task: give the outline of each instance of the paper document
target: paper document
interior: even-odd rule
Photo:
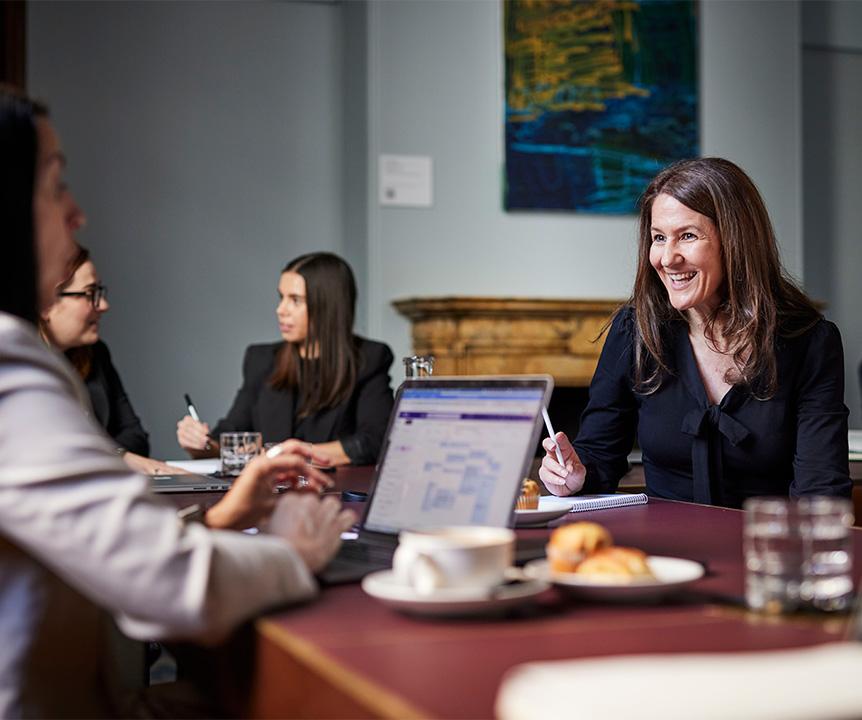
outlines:
[[[194,473],[202,475],[210,474],[219,471],[221,467],[221,463],[219,458],[206,458],[208,459],[188,460],[190,459],[178,460],[165,460],[166,464]]]

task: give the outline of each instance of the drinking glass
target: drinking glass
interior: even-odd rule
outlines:
[[[415,355],[403,358],[403,363],[405,367],[405,377],[408,378],[431,376],[433,374],[434,356],[427,356]]]
[[[825,611],[841,611],[849,608],[852,601],[853,586],[851,573],[853,557],[850,531],[853,521],[852,507],[848,499],[828,497],[810,497],[796,500],[785,498],[753,498],[745,501],[744,548],[746,575],[746,603],[753,610],[769,613],[791,612],[801,608],[813,608]]]
[[[262,451],[262,435],[258,432],[228,432],[220,434],[220,444],[221,472],[225,475],[238,476],[250,461]]]

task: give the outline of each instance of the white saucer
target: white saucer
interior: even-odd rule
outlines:
[[[543,525],[566,514],[571,511],[572,505],[571,500],[550,496],[544,496],[539,498],[539,505],[537,509],[533,510],[515,510],[515,523],[516,527]]]
[[[397,578],[392,570],[384,570],[369,575],[364,578],[361,585],[364,591],[390,607],[407,613],[440,617],[474,615],[497,612],[526,603],[549,588],[549,582],[536,578],[526,578],[517,583],[502,585],[489,590],[475,589],[440,589],[429,595],[420,594]]]
[[[628,583],[612,583],[600,581],[573,573],[562,573],[551,571],[547,560],[534,560],[524,567],[525,575],[553,583],[568,594],[591,600],[622,601],[637,601],[654,600],[695,582],[703,576],[705,568],[699,563],[686,559],[657,556],[648,556],[647,562],[656,579],[638,580]]]

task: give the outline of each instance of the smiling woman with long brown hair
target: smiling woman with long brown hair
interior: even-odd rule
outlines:
[[[558,463],[549,438],[540,476],[552,493],[565,496],[582,490],[612,492],[628,468],[626,459],[636,437],[642,450],[647,492],[659,497],[737,507],[748,497],[760,495],[850,495],[842,342],[837,327],[824,319],[812,301],[789,279],[780,262],[777,243],[767,210],[754,183],[738,166],[721,158],[703,158],[676,163],[658,174],[646,190],[640,204],[637,274],[631,299],[613,318],[590,390],[590,399],[574,444],[561,432],[557,436],[565,464]]]
[[[393,401],[388,372],[394,356],[386,345],[354,335],[353,328],[357,290],[352,270],[344,260],[333,253],[319,252],[299,256],[285,265],[279,279],[276,313],[282,342],[248,347],[243,365],[243,383],[228,414],[211,431],[208,425],[186,415],[177,425],[178,443],[196,458],[216,455],[219,433],[231,431],[261,431],[264,442],[278,442],[291,438],[306,441],[328,457],[333,465],[375,463],[379,453]]]

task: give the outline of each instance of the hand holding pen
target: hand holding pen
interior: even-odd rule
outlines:
[[[210,429],[208,424],[201,421],[196,409],[187,393],[185,399],[189,414],[182,418],[177,425],[177,438],[179,445],[194,456],[203,457],[209,455],[217,448],[217,444],[213,442],[209,435]]]
[[[574,448],[565,433],[555,433],[546,410],[543,408],[543,415],[549,436],[543,440],[542,445],[546,452],[539,471],[539,477],[553,495],[562,496],[571,495],[580,491],[583,487],[585,480],[586,470]]]

